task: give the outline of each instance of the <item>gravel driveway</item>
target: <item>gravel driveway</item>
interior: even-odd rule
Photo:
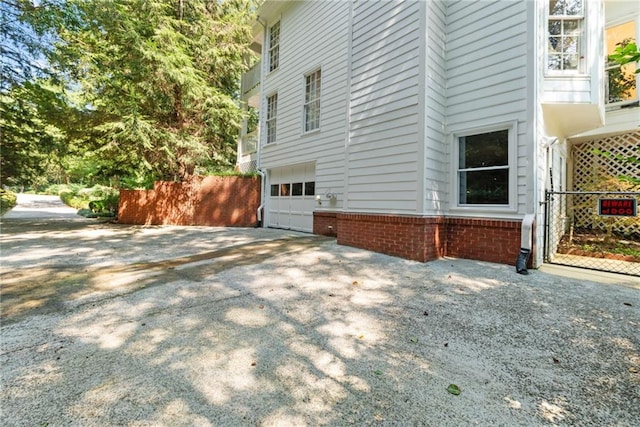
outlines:
[[[2,219],[2,294],[0,418],[3,426],[312,426],[325,425],[454,426],[587,425],[640,426],[640,291],[632,278],[614,277],[611,285],[531,271],[529,277],[516,274],[513,267],[474,261],[446,259],[423,264],[343,246],[328,238],[279,230],[194,227],[125,226],[80,218],[47,200],[22,199],[23,204]],[[456,384],[461,392],[456,396],[446,389]]]

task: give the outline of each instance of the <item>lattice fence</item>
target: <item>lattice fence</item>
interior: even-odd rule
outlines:
[[[257,169],[257,161],[255,160],[245,161],[247,162],[238,163],[236,167],[239,172],[244,173],[248,173],[255,172]]]
[[[640,158],[640,132],[634,132],[586,142],[574,146],[572,151],[573,167],[573,191],[640,191],[640,186],[629,182],[624,177],[640,178],[640,163],[624,160],[631,157]],[[605,230],[611,230],[612,224],[610,220],[597,215],[597,198],[593,196],[575,196],[573,206],[569,207],[573,213],[573,223],[577,227]],[[630,235],[640,236],[640,217],[615,221],[612,231],[625,235]]]

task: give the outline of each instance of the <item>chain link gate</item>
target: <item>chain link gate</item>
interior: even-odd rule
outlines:
[[[546,191],[544,251],[545,262],[636,276],[640,276],[640,218],[637,211],[637,206],[640,202],[640,192],[586,192],[570,191],[556,192]]]

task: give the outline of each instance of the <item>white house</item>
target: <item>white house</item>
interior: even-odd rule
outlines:
[[[258,169],[264,176],[263,225],[337,236],[338,242],[425,262],[444,255],[506,263],[514,263],[521,249],[533,249],[532,264],[537,267],[543,260],[545,190],[571,188],[573,146],[622,135],[621,144],[640,145],[638,94],[635,88],[610,95],[606,85],[605,55],[626,37],[640,40],[640,2],[621,0],[487,0],[317,1],[266,1],[259,10],[253,46],[262,59],[242,79],[242,97],[258,113],[259,122],[243,126],[238,152],[239,169]]]

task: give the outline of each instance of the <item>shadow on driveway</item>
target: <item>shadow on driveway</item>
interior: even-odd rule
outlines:
[[[102,223],[21,222],[2,218],[2,334],[0,358],[3,386],[0,393],[4,425],[297,425],[630,425],[640,425],[639,295],[636,289],[569,279],[534,271],[529,277],[516,274],[511,266],[447,259],[423,264],[338,245],[331,239],[280,230],[195,227],[141,227]],[[453,382],[463,391],[456,397],[445,390]]]

